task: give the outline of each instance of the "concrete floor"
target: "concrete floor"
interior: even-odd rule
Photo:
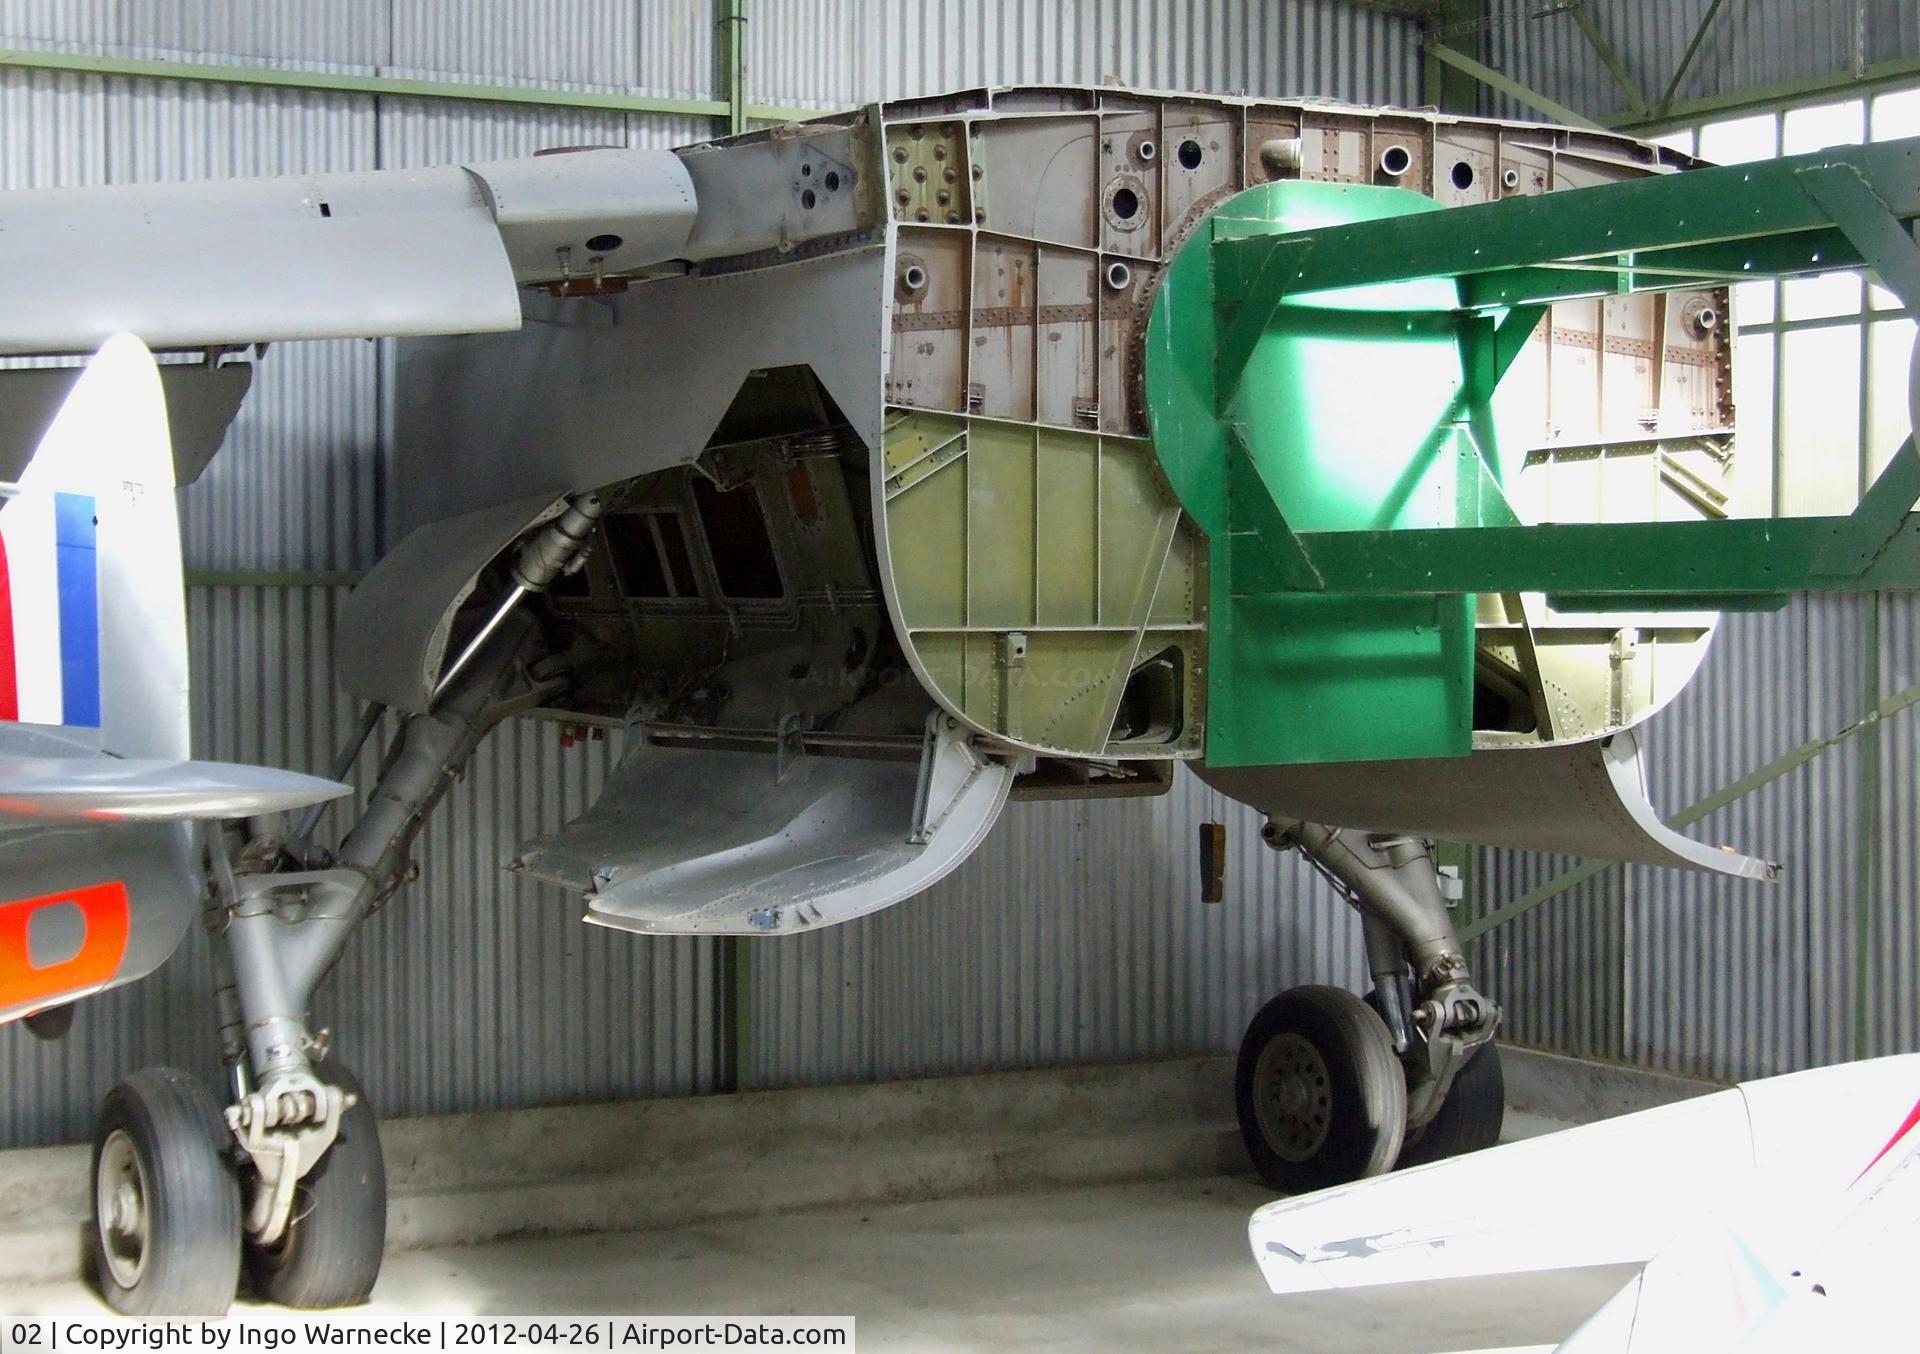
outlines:
[[[578,1236],[419,1251],[389,1257],[375,1295],[375,1307],[401,1313],[856,1314],[859,1346],[865,1350],[1058,1349],[1437,1351],[1552,1345],[1626,1280],[1632,1270],[1604,1270],[1279,1299],[1267,1293],[1246,1245],[1245,1220],[1270,1194],[1247,1177],[1219,1176],[742,1219],[659,1232]],[[77,1282],[0,1290],[0,1313],[103,1315],[97,1300]]]

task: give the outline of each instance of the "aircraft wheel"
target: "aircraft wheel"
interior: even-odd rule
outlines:
[[[1498,1045],[1489,1041],[1476,1050],[1457,1074],[1437,1115],[1421,1128],[1410,1132],[1397,1166],[1409,1167],[1456,1157],[1498,1144],[1504,1122],[1504,1083]]]
[[[1401,1147],[1407,1113],[1404,1075],[1383,1022],[1360,998],[1340,988],[1314,985],[1293,988],[1269,1001],[1254,1018],[1243,1040],[1236,1070],[1236,1102],[1243,1138],[1257,1171],[1272,1187],[1291,1193],[1302,1193],[1383,1173],[1392,1167]]]
[[[1504,1123],[1504,1081],[1497,1043],[1489,1042],[1476,1051],[1457,1074],[1438,1113],[1421,1128],[1409,1128],[1395,1169],[1406,1168],[1455,1157],[1498,1144]],[[1370,990],[1365,999],[1371,1008],[1378,1009],[1376,992]]]
[[[290,1308],[313,1309],[356,1305],[367,1300],[382,1265],[386,1226],[386,1185],[376,1117],[356,1078],[345,1068],[330,1063],[314,1069],[316,1077],[357,1097],[345,1111],[337,1138],[319,1162],[296,1186],[292,1221],[283,1237],[272,1246],[248,1245],[247,1260],[256,1296]]]
[[[235,1295],[240,1260],[241,1221],[238,1183],[225,1155],[228,1134],[211,1096],[189,1074],[160,1067],[138,1072],[110,1089],[96,1124],[92,1159],[93,1223],[89,1234],[90,1268],[100,1294],[113,1309],[130,1316],[221,1316],[227,1311]]]

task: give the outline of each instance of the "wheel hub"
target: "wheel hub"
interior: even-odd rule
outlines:
[[[1310,1158],[1325,1144],[1330,1130],[1332,1113],[1330,1080],[1324,1059],[1311,1042],[1294,1032],[1282,1032],[1269,1041],[1256,1060],[1253,1081],[1253,1097],[1256,1119],[1271,1149],[1283,1159],[1299,1163]]]
[[[97,1226],[101,1229],[102,1253],[115,1283],[126,1290],[136,1286],[144,1271],[151,1239],[151,1220],[147,1205],[148,1185],[144,1167],[130,1137],[124,1130],[115,1129],[102,1144],[95,1182]]]

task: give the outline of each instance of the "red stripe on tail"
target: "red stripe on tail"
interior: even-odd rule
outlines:
[[[1876,1165],[1910,1132],[1920,1125],[1920,1101],[1917,1101],[1904,1120],[1884,1145],[1858,1174],[1855,1178],[1855,1184]]]
[[[19,719],[19,708],[14,626],[10,574],[4,539],[0,536],[0,720],[15,721]]]

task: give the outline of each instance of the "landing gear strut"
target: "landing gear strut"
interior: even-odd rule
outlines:
[[[1308,1191],[1490,1146],[1499,1139],[1505,1093],[1494,1037],[1500,1009],[1473,987],[1428,843],[1416,838],[1370,835],[1298,821],[1272,820],[1262,835],[1276,850],[1297,846],[1361,913],[1374,990],[1363,999],[1335,988],[1308,986],[1285,991],[1260,1010],[1243,1039],[1236,1074],[1236,1101],[1244,1141],[1255,1166],[1269,1185],[1292,1193]]]
[[[411,877],[411,846],[434,807],[495,723],[559,694],[562,678],[533,676],[523,661],[535,618],[514,604],[577,564],[601,507],[595,495],[581,495],[526,542],[512,563],[511,591],[447,668],[432,693],[429,710],[407,716],[385,759],[369,804],[333,856],[305,843],[258,843],[237,852],[216,837],[208,849],[208,922],[232,1101],[222,1113],[184,1073],[143,1071],[113,1089],[102,1112],[95,1151],[95,1275],[104,1297],[119,1310],[140,1315],[219,1315],[234,1297],[242,1254],[257,1295],[294,1308],[334,1307],[366,1301],[379,1272],[385,1236],[387,1194],[376,1118],[358,1082],[345,1068],[325,1060],[327,1033],[310,1029],[311,995],[340,955],[352,930]]]

